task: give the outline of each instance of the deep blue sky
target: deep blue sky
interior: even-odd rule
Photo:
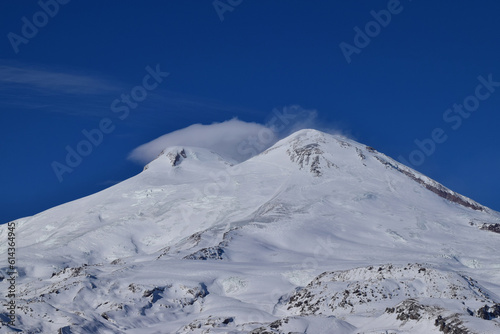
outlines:
[[[419,165],[413,167],[456,191],[499,211],[500,166],[498,126],[500,122],[500,87],[481,102],[478,108],[454,130],[458,123],[442,120],[446,110],[475,94],[479,75],[500,82],[500,3],[496,1],[445,1],[403,0],[397,7],[393,1],[249,1],[222,1],[237,4],[220,19],[212,1],[73,1],[59,6],[58,12],[46,22],[37,1],[1,1],[0,6],[0,89],[1,223],[36,213],[54,206],[98,191],[141,172],[142,166],[127,160],[128,153],[138,146],[166,133],[197,123],[221,122],[236,117],[242,121],[264,123],[269,118],[273,109],[295,104],[318,111],[317,122],[326,127],[340,128],[355,139],[395,158],[409,156],[417,147],[414,141],[429,138],[434,128],[442,128],[447,138]],[[52,161],[64,162],[67,144],[74,147],[83,139],[82,130],[96,128],[103,118],[109,118],[115,127],[81,164],[59,182],[51,166]],[[170,73],[123,121],[111,109],[112,102],[142,82],[147,66],[154,67]],[[389,7],[394,11],[390,23],[376,31],[368,44],[352,55],[349,64],[338,45],[343,42],[354,45],[355,27],[365,30],[366,24],[374,20],[370,12],[384,10]],[[19,42],[17,54],[9,38],[9,32],[22,37],[23,17],[33,24],[34,16],[40,26],[36,35]]]

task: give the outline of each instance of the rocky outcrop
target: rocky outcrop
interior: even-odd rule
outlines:
[[[224,251],[222,247],[218,246],[214,247],[209,247],[201,249],[198,251],[189,255],[186,256],[182,259],[195,260],[206,260],[211,259],[220,260],[224,259]]]
[[[482,319],[489,320],[491,320],[500,317],[500,304],[495,304],[491,306],[486,305],[478,309],[475,313],[476,316]]]
[[[500,223],[489,224],[485,223],[480,227],[481,230],[485,230],[497,233],[500,233]]]
[[[319,143],[312,143],[304,145],[299,141],[297,139],[287,151],[291,161],[298,164],[300,169],[302,169],[309,165],[309,171],[315,176],[322,176],[322,161],[326,166],[328,168],[334,167],[338,168],[334,163],[327,159],[323,156],[324,152],[320,147]]]
[[[179,165],[183,158],[187,158],[187,156],[184,149],[183,149],[179,151],[172,151],[166,154],[167,158],[169,159],[172,166],[176,166]]]
[[[466,276],[443,271],[420,264],[409,264],[405,266],[389,265],[363,267],[344,271],[326,272],[318,276],[305,287],[291,296],[286,304],[286,309],[301,315],[314,315],[321,314],[326,315],[343,316],[351,313],[370,312],[388,303],[396,303],[395,307],[386,309],[386,313],[397,313],[397,320],[419,320],[423,311],[430,313],[431,309],[424,305],[420,305],[418,299],[423,298],[429,300],[429,298],[455,300],[461,303],[475,305],[482,302],[488,302],[496,305],[487,292],[474,280]],[[486,308],[487,314],[496,314],[497,308]]]

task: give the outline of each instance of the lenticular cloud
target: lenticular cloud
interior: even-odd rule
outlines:
[[[258,153],[270,146],[276,141],[275,134],[265,126],[257,123],[241,121],[235,118],[230,120],[219,123],[213,123],[208,125],[196,124],[187,127],[164,135],[138,147],[129,154],[129,159],[140,163],[147,163],[156,158],[161,151],[167,147],[172,146],[188,146],[199,147],[209,149],[219,154],[224,157],[240,162],[250,157],[248,153]],[[258,142],[254,145],[251,145],[252,140]]]

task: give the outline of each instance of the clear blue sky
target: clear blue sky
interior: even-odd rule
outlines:
[[[340,128],[355,139],[395,158],[402,157],[407,160],[417,147],[415,140],[424,140],[434,151],[413,167],[456,191],[499,211],[500,166],[498,126],[500,122],[500,88],[493,83],[478,88],[480,75],[486,81],[500,82],[500,3],[496,1],[354,1],[230,0],[212,1],[94,1],[42,0],[46,12],[37,1],[1,1],[0,6],[0,144],[1,168],[0,223],[36,213],[56,205],[91,194],[140,172],[143,166],[128,160],[127,155],[135,148],[164,134],[197,123],[221,122],[236,117],[242,121],[265,123],[274,109],[294,104],[317,111],[317,123],[327,127]],[[98,128],[104,118],[103,128],[108,130],[101,143],[60,181],[52,169],[54,160],[64,164],[67,146],[74,148],[85,138],[82,131]],[[114,101],[133,91],[140,101],[132,108],[120,101],[112,107]],[[170,75],[144,78],[157,67]],[[453,110],[453,105],[467,103],[472,112]],[[435,139],[429,139],[437,128],[442,130]],[[413,162],[418,161],[419,153],[413,153]]]

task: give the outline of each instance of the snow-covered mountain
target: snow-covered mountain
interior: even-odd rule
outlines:
[[[301,130],[282,140],[261,154],[237,165],[206,149],[187,147],[168,147],[138,175],[98,193],[16,221],[16,261],[18,267],[16,325],[26,333],[401,333],[500,333],[500,214],[444,187],[431,179],[360,143],[314,130]],[[7,304],[7,243],[0,243],[0,281],[0,301]],[[8,240],[7,224],[0,227],[0,240]],[[8,321],[4,306],[0,320]],[[0,331],[11,330],[5,325]]]

